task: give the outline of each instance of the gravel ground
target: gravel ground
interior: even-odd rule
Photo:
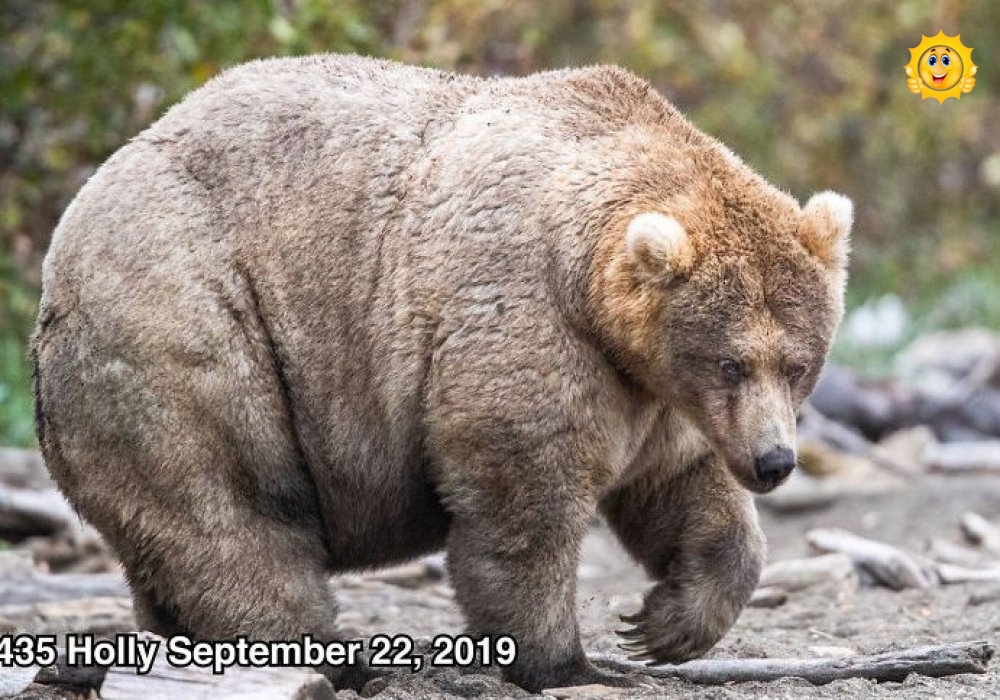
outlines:
[[[749,608],[709,656],[721,658],[785,657],[808,658],[831,655],[831,647],[867,654],[936,643],[977,640],[1000,643],[1000,602],[972,605],[969,596],[1000,588],[1000,584],[986,582],[897,592],[882,588],[863,588],[852,592],[828,587],[793,593],[785,604],[774,609]],[[1000,523],[1000,478],[974,477],[922,478],[909,488],[876,495],[844,497],[826,509],[782,516],[762,507],[762,522],[768,537],[772,562],[810,555],[803,534],[813,527],[839,527],[920,553],[932,535],[960,542],[959,515],[971,510]],[[434,635],[462,633],[463,621],[447,581],[426,578],[427,567],[413,566],[371,577],[345,576],[334,581],[341,604],[340,624],[349,635],[368,638],[376,634],[407,634],[426,645]],[[648,680],[648,685],[630,689],[600,689],[600,697],[735,698],[793,698],[878,697],[915,698],[1000,697],[1000,662],[993,663],[988,674],[955,676],[941,679],[912,676],[902,683],[877,683],[856,679],[815,687],[799,679],[709,687],[678,681]],[[597,526],[585,541],[579,576],[579,618],[584,645],[588,652],[620,653],[614,630],[622,626],[617,616],[637,611],[648,582],[606,529]],[[362,695],[383,698],[527,697],[528,693],[485,672],[427,668],[418,674],[404,672],[370,682]],[[69,698],[75,695],[50,686],[33,686],[26,697]],[[345,700],[359,696],[351,690],[336,693]],[[130,618],[122,630],[132,629]]]
[[[852,595],[822,590],[792,594],[787,603],[775,609],[747,609],[733,629],[708,656],[712,657],[814,657],[828,654],[824,647],[846,647],[861,653],[875,653],[930,643],[982,639],[1000,643],[1000,604],[969,605],[969,595],[998,584],[967,584],[898,592],[882,588],[863,588]],[[958,478],[926,478],[911,488],[875,496],[845,498],[825,510],[790,516],[761,512],[773,561],[809,554],[803,535],[811,527],[837,526],[919,552],[932,534],[959,542],[958,516],[971,509],[994,521],[1000,520],[1000,479],[984,477]],[[877,683],[856,679],[816,687],[795,678],[777,682],[732,684],[720,687],[700,687],[679,681],[658,681],[657,685],[607,693],[606,697],[771,698],[895,697],[906,698],[1000,697],[1000,666],[994,662],[988,674],[955,676],[941,679],[912,676],[902,683]],[[410,588],[348,577],[339,583],[343,626],[361,635],[406,633],[418,638],[462,631],[462,619],[446,582]],[[618,615],[636,610],[647,581],[604,528],[596,528],[586,541],[580,571],[579,612],[584,645],[591,652],[617,651]],[[379,698],[522,696],[526,693],[489,675],[438,669],[377,680],[365,688],[365,696],[378,692]],[[356,697],[352,692],[342,691],[338,697]]]

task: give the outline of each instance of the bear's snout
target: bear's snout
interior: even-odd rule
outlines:
[[[786,447],[778,447],[755,459],[755,469],[758,480],[770,488],[777,486],[792,472],[796,463],[796,455],[792,450]]]

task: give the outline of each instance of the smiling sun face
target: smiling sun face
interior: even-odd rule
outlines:
[[[948,90],[954,87],[962,77],[964,70],[963,61],[957,52],[946,46],[939,45],[929,48],[922,56],[919,63],[919,72],[924,83],[933,90]]]
[[[934,38],[922,35],[920,44],[909,49],[911,61],[904,67],[907,77],[907,85],[910,91],[921,96],[921,99],[933,98],[941,103],[952,97],[960,100],[962,95],[971,92],[975,86],[978,67],[972,61],[972,48],[962,44],[960,36],[949,37],[940,30]]]

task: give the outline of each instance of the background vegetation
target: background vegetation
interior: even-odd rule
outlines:
[[[649,78],[702,128],[718,136],[774,182],[801,198],[820,188],[833,188],[855,198],[858,219],[849,304],[853,306],[891,291],[899,295],[912,317],[907,336],[932,328],[978,323],[1000,328],[1000,98],[1000,4],[995,1],[888,0],[773,3],[766,0],[715,0],[698,4],[679,0],[560,0],[505,2],[498,0],[218,0],[3,0],[0,12],[0,443],[31,444],[30,378],[23,354],[36,309],[41,258],[60,212],[100,162],[192,88],[228,66],[257,57],[329,51],[364,53],[481,74],[521,74],[546,68],[602,62],[616,62]],[[922,34],[935,35],[939,29],[962,36],[979,68],[977,88],[960,101],[922,101],[907,90],[903,68]],[[859,364],[870,357],[841,346],[840,355]]]

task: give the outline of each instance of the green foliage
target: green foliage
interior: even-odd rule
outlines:
[[[36,292],[34,286],[25,283],[20,273],[0,249],[0,443],[9,443],[17,445],[28,445],[34,440],[31,377],[26,355],[29,336],[36,309]]]
[[[1000,327],[1000,268],[990,260],[1000,248],[1000,4],[992,0],[888,0],[773,3],[761,0],[694,3],[677,0],[549,0],[537,3],[496,0],[143,0],[5,0],[0,18],[0,411],[0,442],[30,442],[30,396],[23,346],[33,319],[41,256],[62,208],[100,162],[182,96],[225,67],[258,57],[332,51],[370,54],[482,74],[521,74],[545,68],[601,62],[617,62],[649,78],[702,128],[719,137],[765,175],[803,200],[815,189],[832,188],[850,195],[858,206],[850,304],[892,290],[900,294],[919,321],[914,330],[971,322]],[[961,36],[979,67],[976,90],[957,101],[921,100],[907,90],[903,68],[922,35],[940,31]]]

